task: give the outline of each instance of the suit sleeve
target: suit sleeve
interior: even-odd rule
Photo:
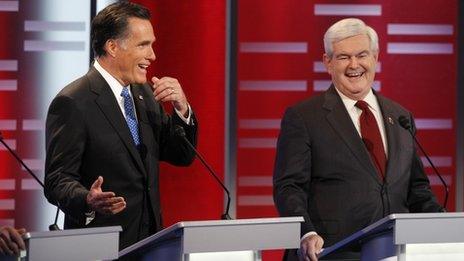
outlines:
[[[305,220],[301,227],[301,236],[311,231],[316,231],[310,219],[308,211],[308,193],[309,183],[311,179],[311,143],[308,135],[309,133],[304,124],[303,120],[297,112],[291,108],[286,111],[281,123],[281,131],[278,140],[273,180],[274,190],[274,200],[280,216],[303,216]]]
[[[446,210],[440,205],[439,205],[431,189],[429,181],[424,169],[422,162],[417,152],[417,148],[414,146],[414,154],[411,167],[410,188],[409,186],[408,202],[410,211],[415,213],[422,212],[443,212]],[[415,127],[413,118],[410,115],[410,121],[412,124],[412,128],[415,134]]]
[[[71,98],[64,96],[58,96],[53,100],[48,112],[46,124],[46,152],[45,175],[45,195],[49,202],[56,205],[58,203],[65,213],[77,219],[81,220],[87,210],[86,198],[88,191],[81,183],[81,175],[79,172],[86,139],[85,124],[82,116],[78,110],[75,103]]]
[[[194,147],[196,147],[197,141],[197,132],[198,124],[194,114],[192,111],[189,125],[186,123],[174,112],[171,116],[163,111],[162,106],[160,106],[162,125],[162,130],[160,140],[160,159],[177,166],[187,166],[191,164],[195,157],[195,153],[180,136],[175,133],[174,128],[177,125],[182,126],[186,132],[186,137]]]

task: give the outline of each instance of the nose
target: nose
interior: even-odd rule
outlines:
[[[149,53],[147,59],[151,61],[153,61],[157,58],[156,57],[155,53],[152,47],[149,48]]]
[[[354,56],[350,58],[350,62],[349,64],[350,68],[353,68],[354,69],[358,67],[359,65],[359,63],[357,57]]]

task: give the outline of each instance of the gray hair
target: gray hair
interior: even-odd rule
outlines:
[[[378,52],[379,48],[378,40],[378,36],[375,30],[365,24],[362,20],[355,18],[347,18],[339,21],[332,25],[326,32],[324,36],[324,47],[326,55],[332,58],[333,52],[333,43],[335,43],[350,37],[363,34],[367,35],[370,41],[370,47],[372,51]]]

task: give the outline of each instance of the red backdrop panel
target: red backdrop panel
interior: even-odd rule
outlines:
[[[224,98],[225,52],[225,1],[149,1],[133,1],[147,6],[153,14],[152,22],[157,40],[154,45],[157,59],[148,74],[159,77],[168,76],[177,78],[180,82],[194,111],[199,123],[198,148],[219,176],[223,179],[224,159]],[[187,168],[175,168],[165,164],[161,164],[161,191],[164,223],[165,227],[182,220],[219,219],[223,209],[223,193],[204,167],[196,160],[192,166]]]

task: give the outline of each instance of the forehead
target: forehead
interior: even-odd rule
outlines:
[[[369,37],[364,34],[360,34],[362,35],[358,35],[346,38],[340,41],[333,43],[333,53],[335,54],[346,53],[359,53],[361,52],[370,50],[370,44]]]
[[[130,38],[129,36],[130,39],[148,41],[155,41],[154,31],[150,21],[148,20],[137,18],[129,18],[128,21],[128,31]]]

